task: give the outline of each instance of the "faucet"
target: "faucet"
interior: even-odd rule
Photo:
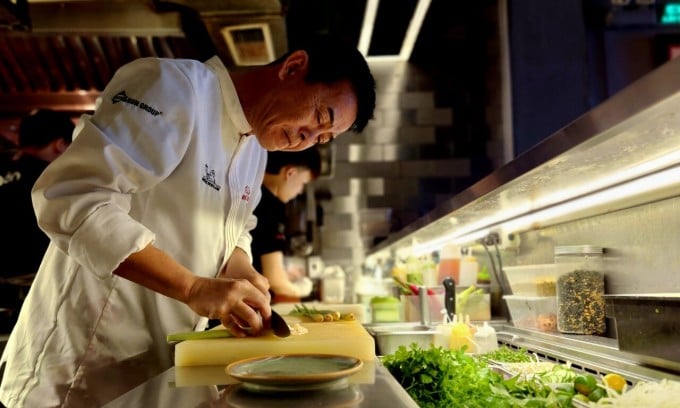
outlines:
[[[418,286],[418,295],[420,314],[420,322],[422,326],[428,327],[431,325],[430,310],[427,291],[427,286]]]

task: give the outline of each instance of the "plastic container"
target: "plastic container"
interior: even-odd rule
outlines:
[[[458,285],[463,286],[469,286],[473,285],[477,283],[477,277],[479,269],[479,265],[476,258],[473,256],[468,254],[463,256],[460,261],[459,272],[460,282],[457,282]]]
[[[345,291],[345,271],[339,266],[335,265],[324,268],[323,274],[323,278],[321,281],[321,299],[323,303],[344,303]]]
[[[372,321],[377,323],[388,322],[400,322],[402,318],[402,304],[398,298],[390,296],[382,296],[380,297],[374,297],[371,301],[370,305],[371,311]]]
[[[535,265],[507,266],[502,268],[509,282],[511,289],[513,295],[530,296],[556,296],[556,291],[557,269],[555,264],[539,264]]]
[[[456,284],[459,285],[460,279],[460,273],[461,251],[459,246],[451,245],[445,245],[440,252],[440,259],[438,267],[438,282],[442,282],[447,277],[453,278]]]
[[[543,297],[512,295],[505,295],[503,297],[507,304],[511,316],[512,322],[515,327],[534,329],[545,331],[557,331],[557,300],[556,296]]]
[[[485,287],[481,288],[474,285],[466,288],[457,287],[456,292],[456,314],[460,316],[469,316],[469,319],[475,321],[486,321],[491,320],[491,306],[489,288]]]
[[[444,299],[444,287],[430,287],[429,290],[434,294],[427,295],[425,301],[428,308],[426,316],[426,323],[438,323],[443,321],[441,311],[445,308]],[[404,321],[409,322],[421,322],[421,316],[420,297],[417,295],[401,295],[401,301]]]
[[[556,283],[557,307],[557,327],[560,332],[574,334],[604,334],[606,330],[605,301],[604,299],[605,287],[603,268],[603,257],[604,251],[602,247],[587,245],[577,245],[573,246],[560,246],[555,248],[555,261],[558,275]]]

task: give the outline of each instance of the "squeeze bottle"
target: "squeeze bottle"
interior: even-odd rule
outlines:
[[[458,246],[447,244],[442,249],[440,255],[440,260],[438,268],[438,282],[442,282],[447,277],[453,278],[457,286],[459,284],[460,276],[460,268],[461,254],[460,247]]]

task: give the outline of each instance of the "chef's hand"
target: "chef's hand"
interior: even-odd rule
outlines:
[[[198,314],[213,319],[219,319],[226,328],[236,337],[243,337],[247,335],[257,335],[263,328],[263,322],[262,317],[269,318],[271,313],[269,296],[264,294],[246,279],[216,278],[197,278],[191,287],[186,303]]]

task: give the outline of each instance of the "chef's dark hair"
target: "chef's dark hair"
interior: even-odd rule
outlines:
[[[313,178],[317,178],[319,176],[321,169],[321,158],[318,148],[313,146],[304,150],[292,152],[284,151],[269,151],[267,156],[266,173],[271,174],[278,174],[280,170],[286,166],[302,167],[308,169],[312,174]]]
[[[308,70],[304,80],[309,83],[320,83],[331,84],[345,80],[349,80],[357,97],[357,116],[349,130],[358,133],[362,132],[369,120],[373,118],[376,102],[375,80],[365,59],[356,47],[334,36],[328,35],[305,37],[301,44],[290,48],[292,50],[270,64],[277,64],[282,62],[293,52],[297,50],[304,50],[308,55]]]
[[[45,146],[54,140],[63,139],[70,144],[72,140],[72,136],[75,126],[69,114],[65,112],[48,109],[39,109],[21,120],[19,127],[19,137],[18,141],[20,147],[41,147]]]

